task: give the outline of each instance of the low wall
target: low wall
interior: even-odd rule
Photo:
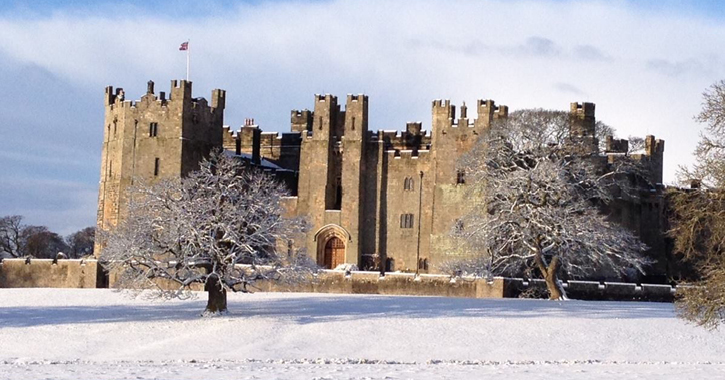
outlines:
[[[414,274],[400,273],[388,273],[381,277],[379,272],[353,272],[348,275],[341,271],[320,271],[312,281],[294,284],[285,284],[266,281],[256,283],[255,287],[264,292],[301,292],[324,293],[397,295],[432,296],[479,298],[504,298],[504,278],[495,278],[490,282],[484,279],[464,278],[459,278],[452,280],[450,276],[440,275],[428,275],[424,274],[416,278]]]
[[[543,280],[526,280],[518,278],[494,278],[490,281],[479,278],[454,278],[444,275],[431,275],[423,274],[416,278],[414,274],[402,273],[387,273],[383,277],[377,272],[366,272],[358,271],[347,274],[341,271],[322,270],[311,281],[287,284],[261,280],[254,285],[258,292],[293,292],[359,294],[402,295],[478,298],[515,298],[525,291],[537,288],[539,294],[545,294],[546,288]],[[96,260],[59,260],[55,265],[51,259],[32,259],[28,265],[24,259],[4,259],[0,265],[0,288],[46,287],[59,288],[89,288],[114,286],[118,279],[117,273],[104,274]],[[592,300],[624,300],[673,302],[677,288],[669,285],[640,284],[628,283],[580,281],[568,281],[563,283],[568,296],[573,299]],[[191,290],[203,290],[203,285],[195,283]],[[169,288],[176,288],[176,284],[168,283]]]
[[[31,259],[27,264],[25,259],[4,259],[0,265],[0,288],[17,288],[38,287],[61,288],[97,288],[97,277],[98,266],[96,260],[73,260],[69,259],[61,260],[54,264],[51,259]]]
[[[572,299],[589,300],[641,301],[666,302],[673,302],[677,291],[677,287],[665,284],[645,284],[614,282],[581,281],[571,280],[562,283],[568,297]],[[538,279],[532,279],[526,280],[518,278],[507,278],[505,286],[506,292],[504,297],[518,297],[521,293],[530,289],[538,289],[543,293],[546,289],[545,281]]]

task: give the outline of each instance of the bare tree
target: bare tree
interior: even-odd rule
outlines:
[[[257,170],[243,166],[238,160],[221,153],[214,153],[210,159],[202,162],[201,169],[180,180],[163,180],[152,186],[140,186],[132,195],[129,217],[103,240],[102,260],[108,262],[109,271],[122,271],[121,286],[155,289],[160,296],[173,297],[185,297],[192,283],[204,284],[209,296],[205,315],[227,311],[227,291],[250,292],[255,281],[296,279],[315,269],[305,254],[288,250],[288,243],[301,229],[300,221],[287,218],[279,199],[286,195],[285,187],[269,175]]]
[[[517,110],[509,114],[507,118],[497,120],[499,128],[508,130],[507,137],[511,143],[518,144],[534,145],[540,147],[550,145],[560,145],[565,144],[570,135],[571,121],[571,116],[569,112],[554,110],[538,109],[529,109]],[[604,149],[604,144],[607,136],[612,136],[616,133],[614,128],[598,120],[595,126],[595,136],[599,143],[600,150]]]
[[[0,218],[0,252],[12,257],[32,256],[38,258],[55,258],[57,253],[66,251],[68,247],[60,236],[44,226],[27,225],[23,223],[23,217],[19,215],[13,215]]]
[[[628,153],[630,154],[639,153],[643,153],[645,148],[645,142],[644,138],[636,136],[629,136],[628,139]]]
[[[68,253],[70,258],[79,258],[85,256],[92,255],[94,246],[95,236],[95,227],[86,227],[67,236],[65,239],[68,246]]]
[[[0,251],[12,257],[21,257],[23,254],[23,233],[22,233],[26,226],[22,222],[23,217],[19,215],[12,215],[0,218]]]
[[[669,234],[675,241],[674,251],[681,254],[696,267],[701,277],[692,287],[684,288],[676,304],[681,317],[708,328],[716,328],[725,321],[725,259],[723,252],[725,245],[725,80],[714,84],[703,93],[703,109],[694,119],[706,125],[694,153],[697,162],[691,167],[680,167],[678,178],[681,184],[695,184],[694,188],[689,190],[673,190],[669,195],[671,215],[670,221],[671,227]]]
[[[462,163],[471,179],[470,198],[478,201],[462,220],[461,226],[454,233],[463,238],[478,257],[464,261],[460,266],[463,271],[476,272],[476,265],[486,267],[475,274],[487,272],[498,275],[534,275],[538,272],[545,280],[551,299],[563,299],[565,295],[558,280],[560,273],[575,278],[596,273],[616,276],[633,269],[641,271],[647,260],[641,253],[646,247],[631,232],[616,224],[610,223],[600,211],[599,206],[612,200],[615,194],[621,194],[637,164],[621,159],[613,166],[595,152],[582,151],[579,144],[566,135],[537,132],[537,119],[523,113],[527,117],[518,121],[515,114],[506,121],[496,124]],[[568,121],[559,120],[557,130],[568,129]],[[548,130],[549,126],[545,123],[538,128]]]
[[[24,254],[38,258],[56,258],[57,254],[65,252],[68,250],[68,246],[60,235],[49,230],[44,226],[26,226],[22,231],[24,246],[23,250]]]

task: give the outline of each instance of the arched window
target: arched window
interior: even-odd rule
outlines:
[[[406,177],[404,181],[404,190],[407,191],[413,191],[414,189],[414,182],[413,178],[409,177]]]

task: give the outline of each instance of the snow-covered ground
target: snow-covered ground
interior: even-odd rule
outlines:
[[[651,303],[465,299],[355,295],[298,294],[232,294],[229,298],[230,314],[221,318],[198,318],[205,305],[204,293],[196,300],[152,301],[141,298],[132,299],[111,290],[79,289],[0,289],[0,379],[334,379],[478,379],[500,375],[510,379],[584,379],[680,379],[686,376],[695,379],[725,379],[725,331],[712,332],[686,324],[675,317],[672,304]]]

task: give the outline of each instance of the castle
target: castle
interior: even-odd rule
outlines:
[[[224,125],[225,90],[213,90],[210,101],[192,97],[192,82],[173,80],[168,98],[164,92],[155,95],[153,82],[148,83],[147,93],[137,101],[126,100],[122,89],[105,88],[105,122],[98,209],[98,229],[110,229],[124,218],[127,208],[126,192],[136,178],[180,177],[196,169],[201,159],[213,148],[221,147],[282,176],[288,183],[292,194],[283,201],[290,214],[305,217],[310,224],[306,240],[293,243],[304,249],[323,267],[333,268],[342,263],[355,264],[364,269],[435,272],[437,264],[463,253],[449,234],[466,210],[466,174],[458,165],[459,158],[473,147],[479,137],[496,119],[508,117],[508,107],[486,100],[476,101],[476,117],[470,117],[465,103],[459,110],[448,100],[433,100],[431,131],[424,131],[421,123],[408,123],[404,131],[371,131],[368,124],[368,96],[348,94],[343,108],[334,95],[315,95],[313,110],[291,110],[291,129],[289,133],[264,132],[249,118],[237,132]],[[638,234],[656,257],[664,251],[662,215],[662,185],[643,189],[644,196],[635,200],[623,200],[612,208],[611,216]],[[644,152],[635,157],[648,164],[652,183],[661,184],[664,142],[647,135]],[[572,103],[570,110],[578,134],[592,141],[595,127],[594,103]],[[627,151],[627,141],[608,138],[606,153],[601,160],[612,162]]]

